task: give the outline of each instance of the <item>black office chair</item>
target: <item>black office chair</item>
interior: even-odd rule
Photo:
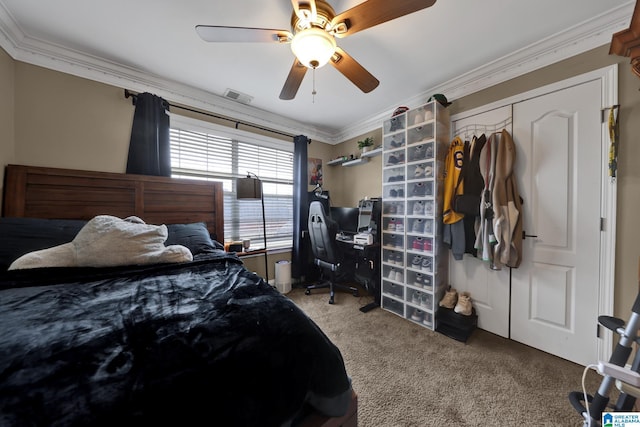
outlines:
[[[310,238],[312,251],[314,256],[314,264],[320,267],[323,273],[321,280],[324,276],[324,271],[327,270],[331,273],[329,280],[324,280],[317,284],[306,286],[305,295],[309,295],[312,289],[323,288],[328,287],[330,292],[329,304],[334,304],[334,290],[339,289],[352,292],[353,296],[358,296],[358,288],[336,283],[336,279],[341,271],[342,259],[336,240],[336,234],[338,230],[337,224],[327,215],[321,202],[314,201],[310,203],[308,222],[308,230]]]

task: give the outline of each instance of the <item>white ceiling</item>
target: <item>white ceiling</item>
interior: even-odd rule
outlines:
[[[439,0],[431,7],[338,40],[337,44],[380,80],[380,86],[365,95],[330,65],[315,72],[316,97],[311,96],[313,73],[307,72],[296,98],[290,101],[279,100],[279,94],[294,58],[288,45],[257,43],[208,43],[199,38],[194,28],[197,24],[289,29],[292,7],[291,0],[134,0],[89,1],[85,0],[0,0],[0,46],[15,59],[93,79],[136,91],[149,91],[177,103],[183,103],[296,134],[301,133],[314,139],[334,143],[370,130],[399,105],[415,106],[426,101],[432,93],[444,93],[450,100],[609,42],[613,33],[628,27],[635,2],[627,0]],[[249,106],[222,97],[227,88],[252,96]],[[337,14],[356,5],[359,0],[329,0]]]

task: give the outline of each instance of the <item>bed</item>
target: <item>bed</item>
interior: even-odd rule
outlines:
[[[0,426],[69,426],[162,425],[351,427],[357,425],[357,400],[339,350],[297,306],[243,266],[237,255],[223,251],[223,196],[221,183],[192,180],[14,165],[5,168],[2,217],[0,227]],[[155,250],[185,257],[177,261],[167,258],[148,258],[143,262],[110,262],[125,252],[110,247],[117,238],[102,246],[94,236],[113,236],[104,223],[151,234]],[[137,247],[127,240],[126,249]],[[139,260],[128,254],[126,260]]]

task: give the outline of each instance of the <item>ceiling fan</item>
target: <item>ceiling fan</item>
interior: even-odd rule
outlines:
[[[354,59],[336,44],[335,38],[343,38],[379,24],[401,17],[433,5],[436,0],[367,0],[344,12],[336,14],[331,6],[324,0],[292,0],[293,10],[291,20],[291,31],[278,29],[200,25],[196,25],[196,31],[203,40],[210,42],[267,42],[290,44],[293,52],[296,57],[280,94],[280,99],[289,100],[294,98],[308,68],[315,69],[329,63],[366,94],[378,86],[379,81]]]

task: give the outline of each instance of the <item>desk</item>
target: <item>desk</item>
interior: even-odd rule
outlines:
[[[352,235],[342,236],[340,233],[336,235],[336,239],[339,243],[343,254],[343,262],[348,263],[352,263],[347,270],[353,270],[353,280],[363,286],[369,294],[374,295],[374,303],[364,306],[360,310],[364,312],[368,311],[380,305],[381,294],[380,277],[380,245],[378,242],[368,245],[355,244]]]

